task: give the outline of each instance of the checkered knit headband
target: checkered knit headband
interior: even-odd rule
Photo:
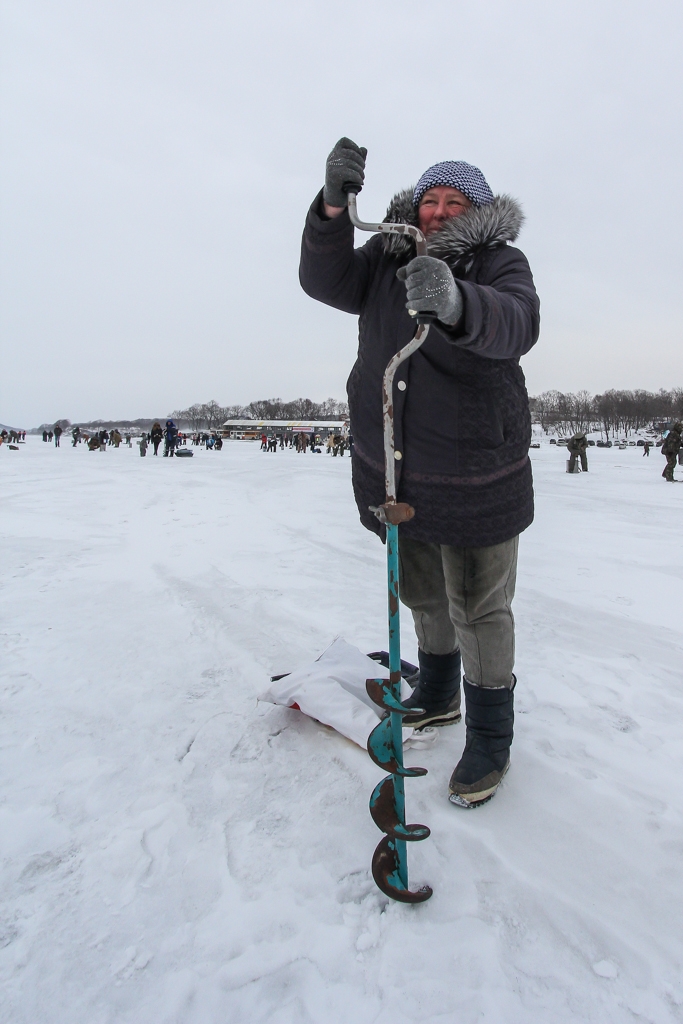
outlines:
[[[493,202],[494,196],[480,169],[463,161],[445,161],[432,166],[421,176],[414,191],[413,204],[417,207],[423,195],[432,187],[443,185],[458,189],[476,205],[485,205]]]

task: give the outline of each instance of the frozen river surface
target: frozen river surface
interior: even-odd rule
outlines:
[[[256,703],[270,676],[312,660],[338,634],[367,652],[386,645],[383,547],[359,526],[350,488],[350,461],[321,455],[262,454],[254,444],[235,442],[187,460],[139,457],[135,448],[92,452],[30,440],[18,453],[0,448],[2,487],[0,797],[0,1021],[15,1024],[528,1024],[683,1022],[683,491],[660,480],[664,460],[658,452],[592,450],[590,473],[568,477],[561,450],[533,450],[538,517],[521,542],[518,593],[517,722],[511,769],[495,800],[477,811],[460,811],[446,801],[448,779],[464,743],[464,725],[441,730],[433,748],[409,753],[430,775],[408,783],[409,819],[429,824],[433,836],[409,851],[413,886],[429,880],[436,895],[419,908],[389,903],[375,888],[368,869],[379,835],[369,817],[366,801],[380,774],[363,750],[294,710]],[[404,657],[416,657],[411,624],[404,614]]]

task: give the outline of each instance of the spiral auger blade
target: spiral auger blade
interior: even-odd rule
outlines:
[[[426,885],[415,891],[408,889],[403,883],[404,876],[402,871],[401,842],[385,836],[376,848],[372,861],[372,872],[374,880],[379,889],[391,898],[399,902],[411,904],[422,903],[429,899],[433,893],[432,887]]]
[[[406,824],[400,820],[397,810],[393,775],[388,775],[375,788],[370,799],[370,812],[373,820],[380,830],[386,833],[390,838],[405,841],[416,841],[428,838],[430,830],[427,826],[416,824]]]
[[[368,738],[367,749],[372,760],[382,769],[390,772],[394,775],[402,777],[419,777],[427,774],[427,769],[416,767],[410,768],[403,765],[401,755],[396,752],[393,733],[394,729],[391,715],[384,719],[373,729]],[[408,709],[404,712],[408,714]]]
[[[400,702],[400,673],[391,673],[390,680],[370,679],[366,681],[366,690],[373,701],[381,708],[390,713],[371,731],[367,746],[370,757],[378,766],[390,772],[375,788],[370,799],[370,812],[374,822],[385,835],[375,850],[372,861],[373,878],[379,889],[392,899],[405,903],[419,903],[429,899],[433,890],[427,885],[414,892],[408,886],[406,842],[420,841],[430,835],[429,827],[418,824],[406,824],[404,778],[424,776],[428,772],[423,768],[408,768],[403,765],[402,736],[402,716],[415,710],[407,708]]]

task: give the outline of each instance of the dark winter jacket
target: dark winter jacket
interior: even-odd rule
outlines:
[[[588,445],[586,437],[572,437],[567,444],[567,450],[569,453],[582,454],[586,454]]]
[[[519,359],[538,340],[539,305],[529,265],[521,251],[506,244],[518,235],[523,216],[516,201],[500,195],[492,204],[473,208],[448,222],[429,239],[429,253],[448,262],[464,297],[464,314],[454,329],[434,323],[422,348],[400,367],[393,386],[396,433],[398,498],[413,505],[417,515],[400,529],[417,540],[462,546],[489,546],[519,535],[533,520],[533,489],[528,453],[531,435],[528,399]],[[406,291],[395,272],[415,255],[408,235],[374,236],[361,248],[354,250],[354,230],[346,211],[335,219],[325,219],[319,195],[309,211],[303,238],[300,277],[304,290],[314,298],[360,317],[358,356],[347,385],[354,440],[353,467],[354,491],[363,524],[380,534],[379,522],[367,507],[384,501],[382,407],[381,394],[382,376],[391,356],[410,340],[416,327],[405,307]],[[386,220],[417,223],[410,190],[397,195],[390,206]]]
[[[669,455],[669,454],[677,456],[682,446],[682,439],[681,432],[674,429],[671,429],[664,440],[662,446],[662,454]]]
[[[178,429],[175,425],[172,420],[166,421],[165,434],[166,444],[170,447],[175,446],[178,438]]]

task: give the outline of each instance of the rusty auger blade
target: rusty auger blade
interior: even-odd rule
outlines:
[[[378,828],[391,838],[407,841],[418,841],[427,838],[430,834],[430,829],[426,826],[418,824],[405,824],[399,816],[397,808],[397,795],[395,791],[393,775],[388,775],[376,787],[371,796],[369,805],[372,818]]]
[[[403,765],[401,756],[397,752],[394,740],[391,718],[387,717],[379,722],[378,726],[373,729],[368,738],[367,745],[368,752],[374,763],[384,770],[405,777],[419,777],[427,774],[427,769],[416,767],[410,768]]]
[[[414,713],[418,711],[421,712],[425,709],[408,708],[397,700],[393,692],[397,688],[396,683],[400,684],[400,673],[399,680],[371,679],[366,679],[366,691],[375,704],[381,708],[389,712],[394,711],[404,714]]]
[[[372,861],[373,877],[379,889],[394,900],[406,903],[420,903],[430,898],[433,889],[426,886],[417,891],[409,890],[406,842],[419,841],[428,837],[430,833],[428,826],[405,823],[405,803],[404,778],[425,775],[427,769],[404,767],[402,753],[402,716],[412,711],[400,703],[400,672],[392,672],[389,679],[367,679],[366,688],[369,695],[378,706],[389,713],[371,733],[368,739],[368,751],[375,764],[392,773],[386,776],[375,788],[370,799],[370,812],[374,822],[385,835],[375,850]]]
[[[384,894],[399,902],[411,904],[422,903],[431,897],[433,890],[427,884],[416,891],[409,890],[403,884],[401,868],[400,843],[389,836],[385,836],[378,845],[372,859],[372,872],[375,883]]]

